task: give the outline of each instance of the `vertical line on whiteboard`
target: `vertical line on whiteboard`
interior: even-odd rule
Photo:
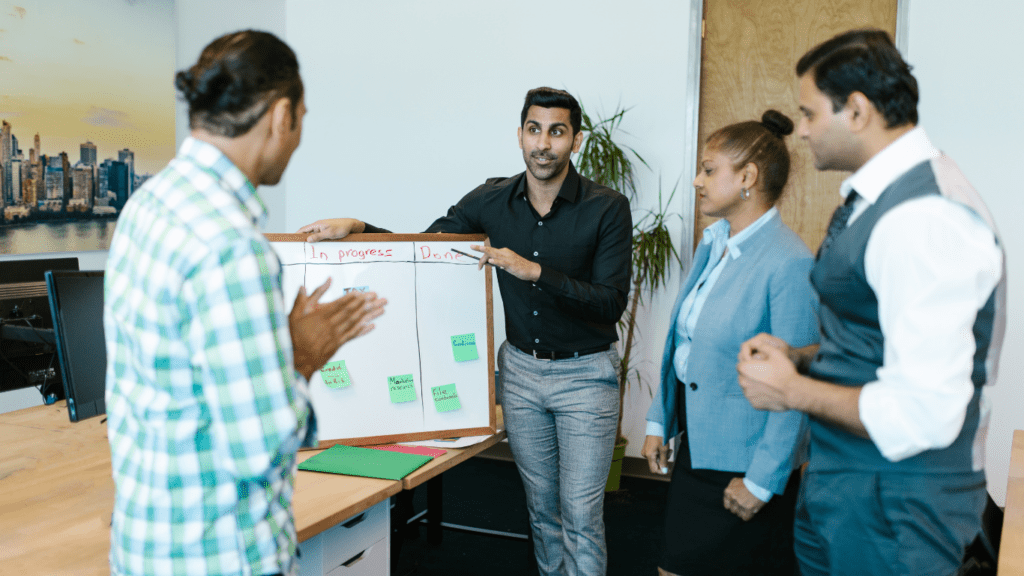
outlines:
[[[421,424],[425,429],[425,417],[426,399],[424,393],[423,371],[422,364],[422,346],[420,340],[418,298],[418,270],[415,256],[416,244],[414,243],[413,267],[414,277],[414,302],[417,349],[417,355],[419,367],[420,394],[421,402]]]

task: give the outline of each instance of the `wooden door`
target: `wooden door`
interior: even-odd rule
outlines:
[[[796,62],[810,48],[838,33],[854,28],[878,27],[894,35],[897,21],[897,0],[734,0],[705,0],[698,142],[701,155],[706,136],[721,127],[735,122],[759,119],[766,109],[775,108],[798,123],[798,85],[795,69]],[[848,172],[820,172],[815,170],[808,146],[794,134],[786,138],[792,160],[790,177],[779,207],[783,219],[815,252],[823,237],[830,217],[839,200],[838,187]],[[695,246],[700,241],[705,227],[715,220],[701,216],[699,209],[695,211]]]

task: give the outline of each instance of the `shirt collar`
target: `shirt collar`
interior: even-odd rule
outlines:
[[[923,128],[918,126],[898,138],[874,156],[840,185],[840,193],[845,200],[852,189],[871,204],[875,203],[884,190],[901,175],[922,162],[938,157],[941,153],[929,140]]]
[[[580,176],[570,160],[566,176],[559,190],[557,198],[561,198],[567,201],[575,203],[578,196],[580,185]],[[515,190],[515,196],[525,196],[526,190],[526,172],[524,172]]]
[[[232,193],[239,201],[243,209],[252,220],[255,225],[262,228],[266,221],[267,211],[255,188],[242,171],[216,146],[189,136],[183,142],[178,153],[178,158],[191,162],[210,175],[217,179],[222,187]]]
[[[711,244],[713,248],[721,246],[723,250],[728,246],[728,253],[733,260],[743,255],[741,245],[767,223],[779,215],[777,208],[772,207],[764,214],[733,237],[729,237],[731,226],[727,219],[721,219],[705,228],[702,243]]]

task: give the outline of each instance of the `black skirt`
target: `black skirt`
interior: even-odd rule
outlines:
[[[660,568],[684,576],[735,574],[740,575],[792,575],[797,573],[793,548],[793,516],[799,485],[799,470],[793,471],[783,495],[776,495],[749,521],[744,521],[726,509],[723,503],[724,491],[733,478],[743,477],[744,473],[692,468],[687,436],[685,432],[680,438],[677,455],[667,497],[663,549]],[[681,388],[677,394],[680,428],[685,430],[685,393]]]

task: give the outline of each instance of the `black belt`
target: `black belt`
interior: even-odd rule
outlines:
[[[605,345],[594,348],[571,352],[551,351],[542,351],[526,349],[520,347],[512,344],[518,349],[524,353],[532,356],[537,359],[546,360],[555,360],[575,358],[609,350],[611,345]]]

